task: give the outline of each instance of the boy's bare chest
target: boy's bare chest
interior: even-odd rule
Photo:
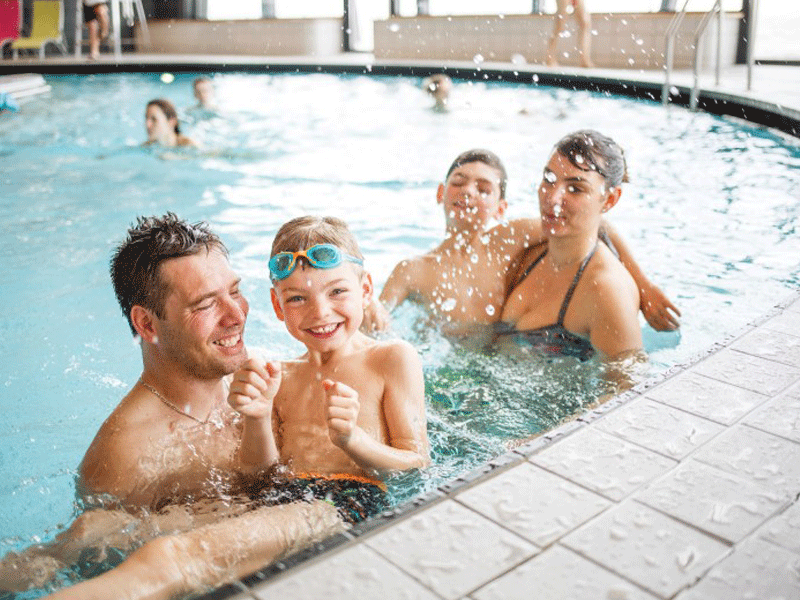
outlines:
[[[428,295],[431,309],[435,312],[460,321],[494,321],[499,316],[504,297],[505,275],[508,266],[506,260],[500,261],[493,255],[483,254],[472,259],[468,256],[463,260],[443,260],[437,266]]]

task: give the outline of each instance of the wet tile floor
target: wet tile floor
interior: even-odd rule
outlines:
[[[430,598],[485,600],[499,599],[671,599],[682,600],[750,598],[800,598],[800,393],[800,295],[779,306],[772,317],[748,329],[726,345],[656,383],[650,383],[504,457],[502,467],[383,527],[269,580],[241,590],[236,599],[323,598],[327,600]]]

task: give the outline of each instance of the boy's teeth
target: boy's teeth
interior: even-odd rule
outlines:
[[[328,333],[332,332],[338,325],[339,324],[330,324],[325,326],[314,328],[312,328],[312,332],[317,333],[322,333],[320,334]]]

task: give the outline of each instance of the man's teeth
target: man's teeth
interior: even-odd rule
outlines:
[[[311,332],[319,334],[325,334],[329,333],[333,331],[337,328],[338,324],[339,323],[335,323],[315,328],[311,328]]]
[[[241,338],[241,336],[237,334],[237,335],[222,339],[216,341],[215,344],[220,345],[224,347],[233,347],[238,343]]]

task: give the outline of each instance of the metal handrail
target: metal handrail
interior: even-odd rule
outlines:
[[[715,83],[718,87],[720,83],[721,55],[721,44],[722,34],[723,12],[721,4],[721,0],[715,0],[713,7],[706,13],[695,31],[694,40],[693,83],[693,87],[690,96],[690,110],[696,110],[699,96],[699,74],[700,50],[702,38],[714,14],[718,16],[717,36],[716,59],[715,75],[716,75]]]
[[[686,14],[689,0],[685,0],[682,10],[674,15],[669,24],[665,37],[666,52],[665,53],[665,80],[662,89],[662,104],[667,105],[669,101],[670,77],[672,72],[674,57],[674,42],[679,28]]]

